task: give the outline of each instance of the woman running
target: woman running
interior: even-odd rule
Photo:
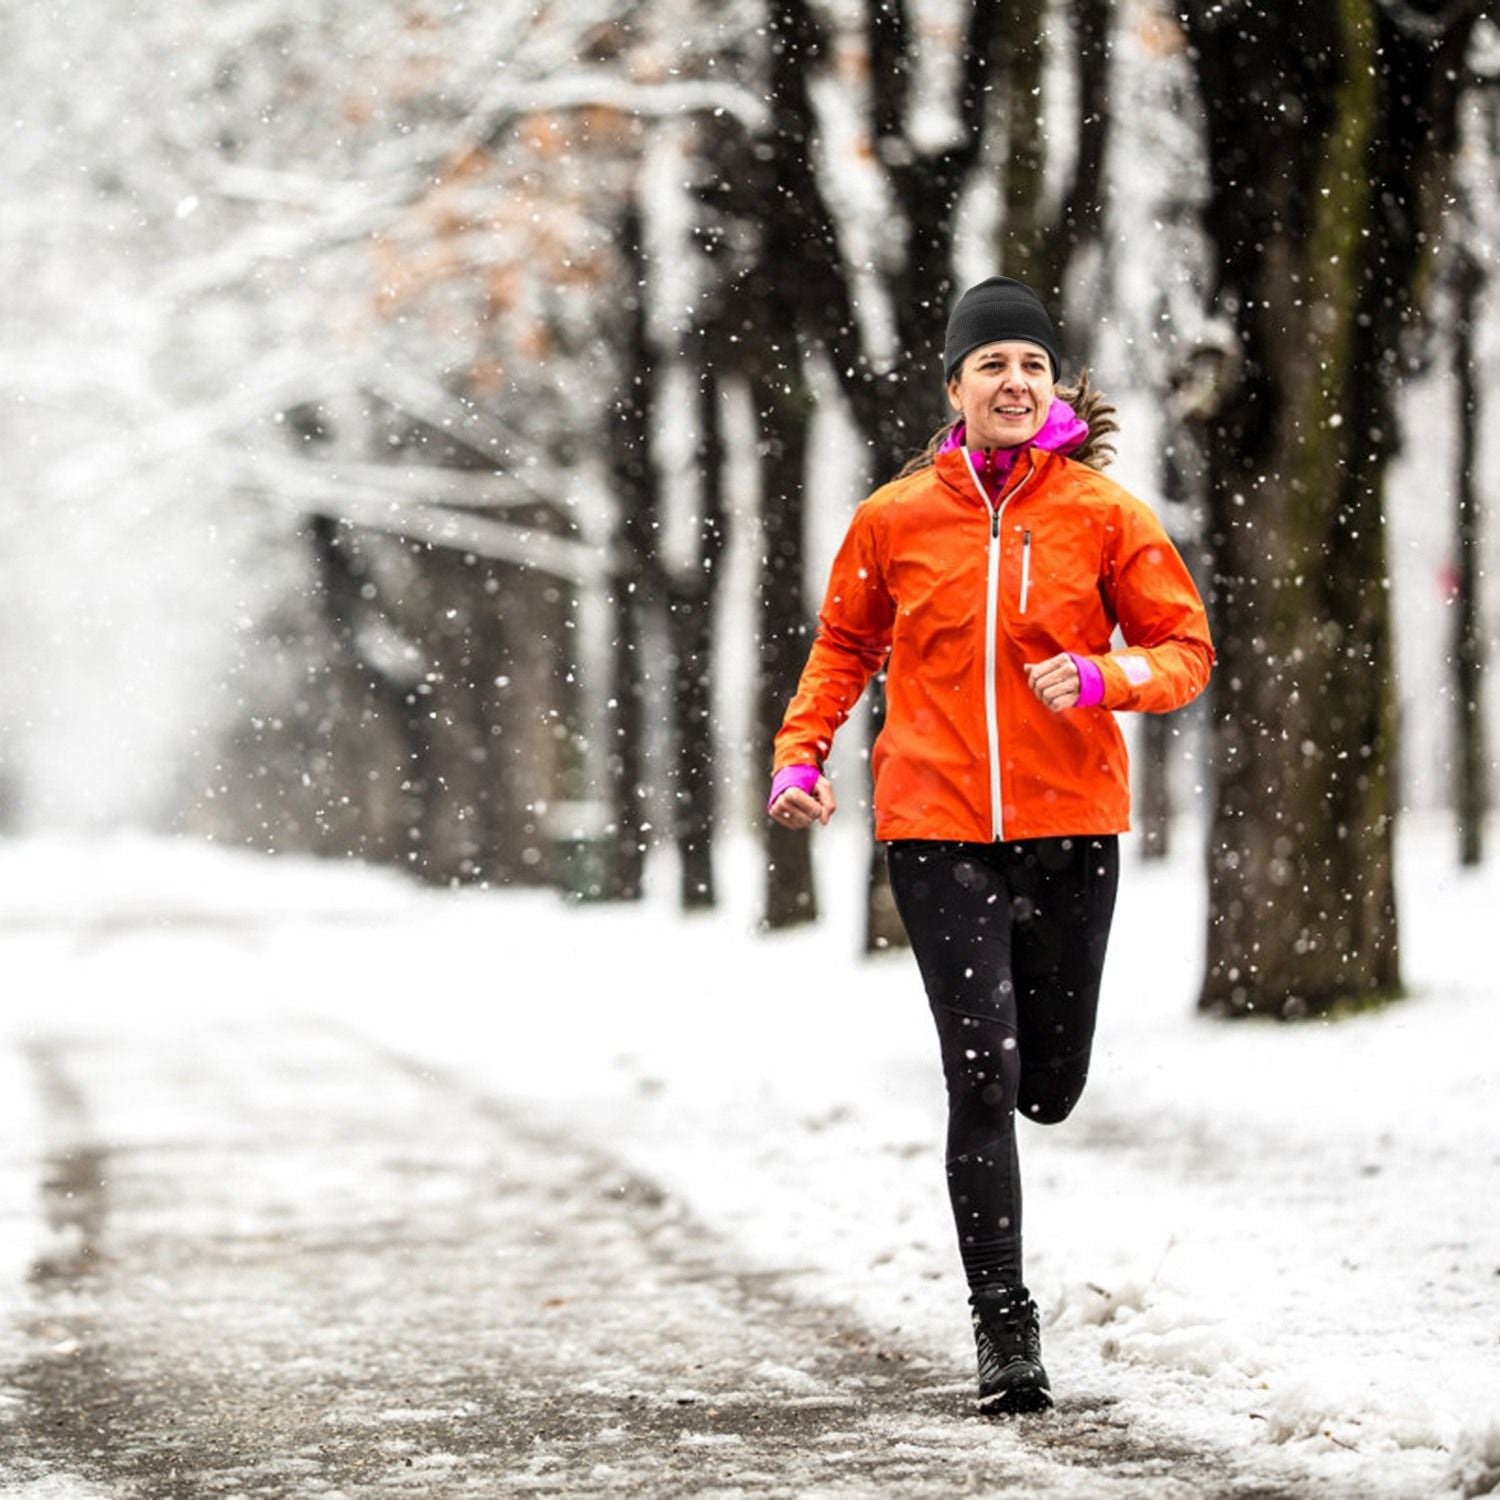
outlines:
[[[776,741],[770,815],[790,828],[829,822],[837,802],[823,768],[835,734],[875,672],[887,669],[887,718],[873,750],[876,837],[886,845],[891,886],[936,1020],[949,1104],[946,1168],[979,1357],[979,1410],[986,1413],[1041,1411],[1053,1403],[1040,1352],[1038,1310],[1024,1283],[1015,1113],[1047,1125],[1065,1120],[1085,1087],[1118,874],[1118,834],[1129,829],[1129,765],[1114,710],[1172,711],[1202,691],[1214,660],[1205,611],[1183,561],[1150,510],[1098,471],[1111,457],[1112,412],[1086,384],[1058,394],[1059,362],[1053,324],[1035,293],[1018,281],[994,276],[967,290],[949,317],[943,354],[947,397],[956,417],[903,472],[859,505],[833,565],[813,646]]]

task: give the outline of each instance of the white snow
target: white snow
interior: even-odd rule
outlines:
[[[35,1118],[14,1059],[19,1045],[103,994],[159,1017],[165,1033],[200,1009],[252,1001],[325,1018],[497,1093],[547,1125],[581,1132],[675,1192],[744,1262],[953,1364],[955,1385],[968,1382],[972,1352],[941,1171],[942,1097],[935,1043],[909,956],[856,957],[861,848],[855,827],[835,828],[818,841],[827,922],[775,938],[753,932],[758,864],[748,840],[728,849],[725,912],[684,920],[671,909],[672,871],[662,858],[641,906],[570,908],[550,894],[423,891],[386,872],[135,838],[0,844],[0,959],[10,979],[0,1093],[0,1295],[15,1296],[42,1232],[25,1168],[36,1153]],[[1214,1023],[1192,1014],[1203,924],[1196,838],[1185,828],[1167,866],[1142,866],[1128,850],[1091,1087],[1070,1122],[1023,1131],[1028,1277],[1045,1310],[1047,1359],[1058,1391],[1112,1395],[1135,1430],[1177,1443],[1231,1448],[1268,1484],[1316,1481],[1338,1495],[1490,1494],[1500,1479],[1500,1231],[1489,1195],[1500,1159],[1494,1054],[1497,990],[1482,939],[1500,897],[1500,872],[1455,870],[1446,827],[1405,833],[1401,861],[1407,999],[1376,1013],[1324,1024]]]

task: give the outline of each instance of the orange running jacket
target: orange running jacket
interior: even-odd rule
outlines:
[[[933,466],[881,487],[858,507],[834,563],[813,647],[775,743],[774,767],[824,764],[834,737],[872,676],[888,664],[886,721],[872,752],[877,838],[985,841],[1124,832],[1129,826],[1129,773],[1125,745],[1111,710],[1171,711],[1194,698],[1205,685],[1214,659],[1205,610],[1182,560],[1150,509],[1103,475],[1057,453],[1025,448],[993,505],[962,447],[938,454]],[[1090,657],[1101,669],[1105,694],[1098,707],[1051,712],[1032,694],[1023,669],[1064,651]],[[1117,624],[1126,646],[1110,647]]]

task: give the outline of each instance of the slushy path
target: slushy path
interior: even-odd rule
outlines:
[[[11,1074],[36,1093],[38,1212],[46,1219],[6,1346],[22,1354],[0,1377],[0,1495],[34,1497],[328,1497],[559,1495],[1052,1495],[1181,1500],[1283,1494],[1235,1477],[1225,1459],[1137,1444],[1100,1395],[1067,1396],[1053,1416],[997,1425],[969,1415],[969,1376],[849,1325],[846,1315],[791,1299],[771,1276],[744,1273],[727,1247],[595,1144],[538,1132],[494,1101],[326,1026],[206,1001],[194,1010],[98,1005],[19,1035]]]

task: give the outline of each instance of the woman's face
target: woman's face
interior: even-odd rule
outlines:
[[[965,420],[967,446],[974,448],[1014,447],[1033,438],[1043,425],[1053,397],[1054,383],[1049,355],[1039,346],[1025,341],[1007,341],[984,345],[969,354],[947,386],[950,404]]]

